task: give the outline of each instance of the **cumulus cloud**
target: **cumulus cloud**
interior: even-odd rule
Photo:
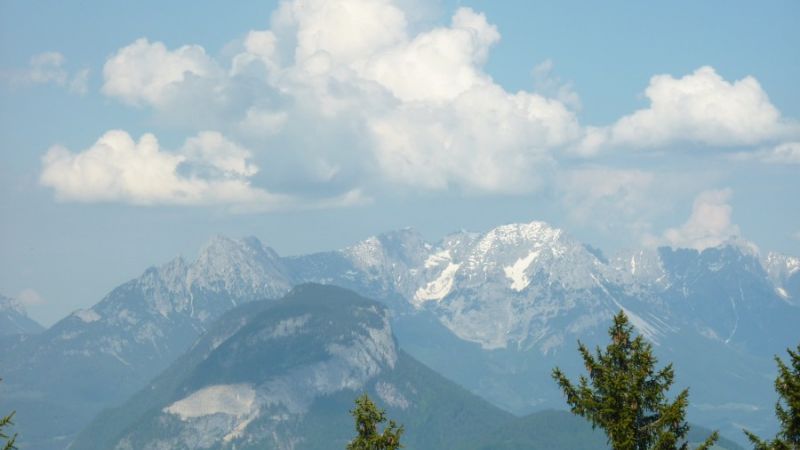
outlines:
[[[727,241],[741,236],[739,227],[731,222],[732,206],[728,203],[733,192],[729,189],[703,191],[695,199],[690,217],[681,227],[668,229],[664,234],[663,241],[674,247],[689,248],[700,250],[717,246]]]
[[[241,42],[241,51],[232,57],[229,70],[223,70],[198,46],[185,46],[171,51],[162,44],[141,39],[120,50],[105,63],[103,92],[131,104],[146,104],[162,110],[170,109],[177,98],[225,94],[227,109],[239,91],[257,81],[261,83],[228,115],[228,130],[251,139],[274,139],[305,147],[298,153],[315,165],[325,167],[356,167],[357,179],[385,182],[424,190],[456,188],[481,192],[515,192],[535,190],[552,167],[553,153],[580,136],[581,131],[573,110],[562,101],[533,92],[507,92],[482,69],[491,48],[501,39],[498,30],[483,15],[462,7],[452,15],[450,24],[412,34],[409,19],[401,4],[388,0],[296,0],[283,3],[273,16],[271,30],[251,30]],[[291,137],[293,121],[313,125],[317,136]],[[343,144],[339,150],[329,148],[332,141]],[[335,140],[324,130],[336,128]],[[292,153],[269,156],[292,159]]]
[[[35,55],[30,58],[28,68],[19,70],[3,71],[0,75],[4,81],[15,86],[37,85],[50,84],[67,88],[70,92],[83,95],[88,92],[89,69],[84,68],[71,74],[65,67],[67,58],[62,54],[53,50]]]
[[[650,210],[653,199],[651,189],[655,181],[655,175],[650,172],[634,169],[620,169],[605,167],[591,167],[567,171],[563,174],[559,183],[562,194],[562,201],[573,218],[580,221],[596,218],[604,212],[623,218],[634,218],[642,214],[646,210]]]
[[[757,80],[752,75],[733,82],[726,81],[711,67],[705,66],[678,79],[666,74],[652,77],[645,93],[650,105],[618,120],[614,125],[607,127],[590,127],[580,149],[589,154],[607,146],[616,146],[640,148],[662,147],[673,143],[694,143],[709,146],[749,146],[781,139],[799,132],[798,126],[782,117],[777,108],[773,105]]]
[[[105,63],[103,93],[130,105],[151,107],[162,116],[181,116],[189,127],[218,129],[253,148],[270,149],[255,155],[266,163],[258,181],[324,190],[328,183],[340,191],[388,186],[425,191],[450,190],[484,193],[531,192],[552,183],[558,162],[576,152],[589,156],[609,147],[651,148],[686,142],[709,146],[762,146],[790,140],[797,127],[781,116],[753,76],[729,83],[708,66],[680,78],[663,75],[653,77],[645,93],[650,105],[607,126],[585,127],[576,118],[581,101],[571,85],[553,75],[553,61],[546,60],[533,69],[533,89],[510,92],[493,80],[484,67],[492,48],[501,40],[500,31],[482,14],[469,8],[457,8],[446,25],[421,27],[409,6],[417,0],[286,0],[274,11],[268,29],[247,31],[225,60],[211,58],[201,46],[189,45],[173,48],[142,38],[117,51]],[[643,173],[628,172],[607,195],[592,200],[633,204],[634,186],[648,183]],[[592,201],[591,194],[573,193],[584,198],[576,203]],[[589,172],[574,177],[600,177]],[[579,192],[573,187],[564,192]]]
[[[663,186],[667,181],[663,175],[644,170],[612,167],[599,165],[590,165],[572,169],[563,168],[559,170],[555,183],[555,191],[556,197],[567,217],[577,229],[588,228],[595,232],[600,232],[607,243],[638,241],[651,233],[652,223],[665,208],[665,198]]]
[[[302,62],[320,55],[327,55],[337,64],[353,63],[405,39],[407,23],[404,12],[391,0],[339,0],[335,1],[315,0],[296,0],[283,3],[277,12],[273,23],[279,28],[293,29],[295,42],[294,57],[296,62]]]
[[[758,161],[771,164],[800,164],[800,142],[785,142],[771,148],[767,148],[752,152],[740,152],[733,155],[733,160],[750,161]]]
[[[119,50],[107,60],[103,68],[104,82],[102,92],[109,96],[118,98],[124,102],[133,105],[149,104],[157,106],[168,101],[171,88],[193,77],[203,78],[218,75],[219,70],[214,61],[207,55],[202,47],[195,45],[187,45],[174,50],[168,50],[162,42],[151,43],[146,39],[142,38]]]
[[[556,98],[573,109],[577,110],[581,109],[581,101],[579,96],[571,82],[563,82],[554,72],[554,63],[550,58],[534,66],[532,73],[535,91],[549,97]]]
[[[452,18],[450,27],[443,27],[419,34],[412,40],[396,46],[386,51],[375,54],[373,58],[356,66],[366,79],[374,80],[387,89],[397,98],[403,102],[445,102],[452,101],[462,94],[472,89],[492,86],[491,80],[481,69],[491,47],[499,41],[500,36],[495,26],[488,23],[483,15],[466,8],[460,8]]]
[[[58,199],[67,201],[100,202],[118,201],[142,205],[169,204],[197,205],[202,204],[248,204],[280,207],[290,199],[251,186],[248,178],[256,173],[258,168],[249,161],[250,152],[215,132],[203,132],[187,140],[184,146],[176,152],[163,151],[154,135],[145,133],[137,142],[126,131],[114,130],[105,133],[92,147],[74,154],[64,147],[54,146],[42,158],[43,168],[40,179],[43,185],[53,188]]]

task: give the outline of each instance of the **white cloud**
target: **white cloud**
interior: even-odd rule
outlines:
[[[303,158],[313,166],[356,170],[351,178],[363,184],[388,182],[417,189],[462,189],[481,192],[529,191],[540,186],[552,164],[554,152],[582,135],[574,112],[561,101],[532,92],[508,93],[482,69],[491,47],[501,39],[498,30],[483,16],[466,7],[456,10],[449,24],[410,35],[408,17],[398,4],[388,0],[297,0],[285,2],[273,16],[272,29],[248,32],[225,75],[199,46],[186,46],[170,51],[162,44],[140,40],[121,50],[106,63],[104,92],[133,104],[148,104],[163,111],[175,106],[175,100],[219,95],[231,100],[220,107],[229,108],[227,131],[249,138],[303,146],[299,151],[269,155],[274,158]],[[236,104],[236,91],[256,80],[262,83]],[[291,133],[304,133],[312,125],[316,133],[287,136]],[[330,173],[340,178],[346,174],[337,169]]]
[[[83,95],[88,92],[88,81],[90,73],[89,69],[84,68],[71,75],[65,67],[66,59],[63,54],[53,51],[49,51],[32,56],[29,62],[29,67],[23,70],[13,70],[0,73],[0,78],[12,85],[20,86],[42,84],[50,84],[67,88],[72,93]]]
[[[620,219],[640,219],[646,212],[658,208],[653,208],[653,195],[652,188],[655,181],[655,175],[649,172],[633,169],[620,169],[604,167],[592,167],[568,171],[563,174],[559,182],[559,187],[562,192],[562,201],[572,218],[580,221],[593,220],[602,215],[612,215]]]
[[[483,69],[492,48],[502,37],[484,15],[467,8],[458,8],[447,25],[422,29],[407,8],[416,0],[287,0],[274,12],[269,29],[248,31],[225,61],[214,60],[197,44],[169,49],[162,43],[140,39],[116,52],[105,64],[103,92],[128,104],[152,106],[160,118],[180,116],[189,127],[218,129],[254,148],[267,148],[257,156],[269,160],[259,178],[281,185],[307,185],[320,190],[329,182],[341,191],[375,188],[384,184],[419,190],[457,190],[469,192],[531,192],[552,181],[557,162],[571,151],[589,155],[610,147],[661,147],[682,142],[711,146],[763,146],[790,139],[797,127],[781,116],[753,76],[729,83],[708,66],[678,79],[664,74],[653,77],[645,93],[650,105],[606,127],[583,127],[575,116],[581,102],[571,85],[555,77],[551,60],[533,68],[533,89],[509,93]],[[614,192],[595,200],[626,199],[622,204],[632,204],[633,191],[625,187],[645,183],[642,173],[627,172]]]
[[[46,303],[45,299],[36,291],[30,288],[26,288],[17,294],[16,299],[18,301],[25,307],[37,306],[42,305]]]
[[[555,188],[556,199],[576,229],[587,229],[595,233],[599,233],[606,245],[625,244],[641,241],[644,237],[650,235],[653,221],[665,210],[668,197],[664,191],[664,184],[673,182],[668,175],[643,170],[602,166],[586,166],[573,169],[560,169],[555,181]]]
[[[753,160],[773,164],[800,164],[800,142],[785,142],[774,147],[751,152],[741,152],[733,155],[733,159],[747,161]]]
[[[404,12],[390,0],[295,0],[283,2],[273,21],[277,27],[294,28],[294,39],[296,43],[294,54],[295,61],[299,63],[322,54],[328,55],[335,64],[350,64],[405,39],[407,23]]]
[[[157,106],[167,101],[170,94],[170,88],[183,82],[192,77],[207,77],[217,75],[219,71],[214,61],[207,55],[202,47],[195,45],[181,47],[173,51],[168,50],[162,42],[151,43],[144,37],[119,50],[105,63],[103,71],[105,82],[101,90],[107,95],[119,98],[124,102],[133,105],[149,104]]]
[[[798,125],[783,118],[755,78],[751,76],[732,82],[725,81],[712,67],[704,66],[690,74],[676,79],[669,75],[655,75],[644,93],[651,105],[618,120],[615,124],[609,127],[590,127],[580,149],[586,153],[591,153],[603,147],[614,146],[641,148],[661,147],[677,143],[694,143],[713,147],[750,146],[781,139],[798,133]]]
[[[238,128],[244,135],[259,137],[268,137],[279,133],[286,124],[288,117],[288,113],[284,111],[279,111],[255,107],[251,107],[246,112],[244,118],[238,123]]]
[[[509,94],[496,86],[467,91],[445,107],[417,104],[404,105],[390,114],[370,120],[370,127],[374,141],[375,156],[382,173],[395,182],[431,189],[443,189],[454,185],[469,190],[492,192],[520,192],[537,188],[552,171],[553,149],[569,141],[571,135],[577,132],[577,124],[572,113],[559,102],[528,93]]]
[[[727,241],[741,236],[739,227],[731,222],[732,206],[728,203],[733,192],[729,189],[703,191],[695,199],[690,217],[681,227],[668,229],[664,234],[663,240],[673,247],[692,248],[699,250],[717,246]]]
[[[373,56],[370,60],[357,64],[363,77],[377,82],[403,102],[427,101],[436,102],[454,101],[459,95],[477,87],[491,87],[492,83],[488,75],[482,72],[481,66],[487,58],[490,47],[499,41],[500,36],[495,26],[488,23],[483,15],[466,8],[461,8],[453,15],[450,27],[437,28],[420,34],[409,42],[405,42],[377,55]]]
[[[90,75],[90,69],[82,69],[75,73],[69,83],[68,88],[70,92],[80,95],[84,95],[88,93],[88,83]]]
[[[536,65],[532,71],[534,86],[536,92],[549,97],[555,98],[571,108],[577,110],[581,109],[581,101],[571,82],[564,82],[559,77],[554,74],[554,64],[552,60],[548,59]]]
[[[62,68],[66,58],[61,53],[55,52],[45,52],[33,56],[30,60],[30,69],[26,75],[28,81],[32,83],[39,84],[56,83],[54,84],[63,85],[67,82],[68,76],[66,70]]]
[[[274,72],[278,67],[278,46],[277,38],[273,32],[268,30],[259,31],[251,30],[248,33],[242,44],[243,48],[241,52],[234,56],[231,65],[230,74],[234,76],[246,73],[249,66],[256,64],[263,64],[270,72]]]
[[[248,178],[256,173],[257,169],[249,160],[250,152],[214,132],[203,132],[189,139],[180,151],[172,152],[162,150],[155,136],[146,133],[136,142],[126,131],[114,130],[106,133],[90,148],[76,154],[60,146],[52,147],[42,158],[43,168],[40,179],[43,185],[54,188],[57,198],[67,201],[95,202],[100,201],[117,201],[142,205],[171,204],[195,205],[206,204],[247,204],[282,208],[290,199],[251,186]]]

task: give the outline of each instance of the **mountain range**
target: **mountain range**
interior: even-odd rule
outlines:
[[[185,355],[125,404],[101,415],[79,436],[71,448],[84,449],[319,449],[344,448],[355,432],[349,412],[356,396],[365,391],[387,408],[389,416],[405,426],[402,441],[407,449],[431,450],[445,448],[456,450],[504,449],[605,449],[605,437],[581,419],[564,412],[547,411],[520,419],[446,380],[401,350],[394,338],[387,307],[342,288],[303,283],[280,300],[255,302],[238,307],[223,316]],[[721,448],[739,448],[723,440]]]
[[[256,239],[213,238],[192,263],[177,258],[115,289],[91,309],[77,311],[42,333],[4,339],[7,349],[0,356],[5,382],[0,385],[0,408],[17,410],[18,430],[30,449],[63,449],[101,409],[122,404],[177,360],[225,313],[248,302],[281,297],[296,285],[308,282],[338,285],[383,302],[401,347],[413,358],[497,406],[519,415],[550,408],[564,409],[564,402],[548,375],[556,364],[572,375],[581,369],[575,346],[578,339],[590,345],[604,344],[611,316],[622,308],[640,333],[653,343],[662,363],[674,362],[678,387],[691,386],[689,419],[741,440],[740,426],[766,434],[774,427],[772,379],[776,370],[772,358],[800,340],[800,259],[773,253],[762,256],[749,244],[736,240],[702,251],[666,248],[624,251],[608,256],[544,222],[503,225],[484,233],[457,232],[431,244],[410,228],[373,237],[341,250],[284,258]]]

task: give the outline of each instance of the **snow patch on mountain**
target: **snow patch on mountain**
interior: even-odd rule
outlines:
[[[800,258],[785,255],[773,252],[769,252],[762,262],[764,268],[772,282],[777,286],[781,286],[791,277],[800,272]]]
[[[431,269],[437,267],[446,262],[448,263],[452,261],[452,255],[450,249],[445,249],[432,254],[425,260],[424,265],[424,269]]]
[[[455,276],[461,265],[450,262],[444,269],[436,279],[419,288],[414,295],[413,299],[416,307],[427,301],[439,301],[449,294],[453,287]]]
[[[97,312],[92,309],[82,309],[74,312],[73,315],[85,323],[91,323],[100,320],[101,316]]]
[[[526,257],[518,259],[513,265],[504,267],[504,272],[506,277],[511,280],[511,289],[519,292],[526,288],[530,283],[530,279],[527,277],[526,272],[533,261],[539,255],[540,251],[531,251]]]

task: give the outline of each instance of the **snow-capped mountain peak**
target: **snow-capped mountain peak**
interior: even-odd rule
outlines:
[[[792,304],[800,305],[800,258],[788,256],[774,252],[769,252],[762,262],[765,270],[774,286],[776,294],[784,300]]]

